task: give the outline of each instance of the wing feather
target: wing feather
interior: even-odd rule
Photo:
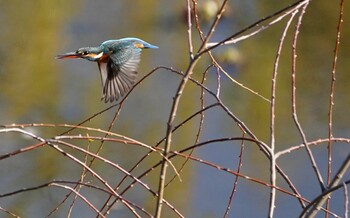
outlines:
[[[108,58],[103,58],[98,64],[101,76],[101,80],[103,89],[103,95],[102,99],[106,102],[112,102],[115,100],[117,100],[126,94],[132,87],[135,82],[137,74],[136,70],[140,61],[141,49],[136,49],[129,48],[110,54]]]

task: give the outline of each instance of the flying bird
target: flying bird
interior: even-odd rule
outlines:
[[[142,49],[154,49],[159,47],[150,44],[138,38],[124,38],[122,39],[104,41],[100,46],[94,47],[86,47],[80,48],[74,52],[71,52],[56,56],[57,59],[78,58],[86,59],[87,60],[97,62],[99,68],[103,90],[103,94],[102,98],[106,102],[112,102],[120,98],[131,89],[135,81],[137,74],[137,70],[140,59]]]

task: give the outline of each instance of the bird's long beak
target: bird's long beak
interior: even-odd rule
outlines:
[[[58,55],[54,58],[58,59],[62,59],[73,58],[81,58],[81,54],[74,52],[70,52],[60,55]]]

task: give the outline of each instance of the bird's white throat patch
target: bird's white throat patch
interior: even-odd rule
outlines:
[[[97,58],[101,58],[103,54],[103,52],[102,52],[98,54],[94,57]]]

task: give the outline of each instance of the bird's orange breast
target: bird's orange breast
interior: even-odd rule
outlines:
[[[102,55],[102,56],[99,60],[99,62],[102,62],[107,63],[109,58],[109,55]]]

